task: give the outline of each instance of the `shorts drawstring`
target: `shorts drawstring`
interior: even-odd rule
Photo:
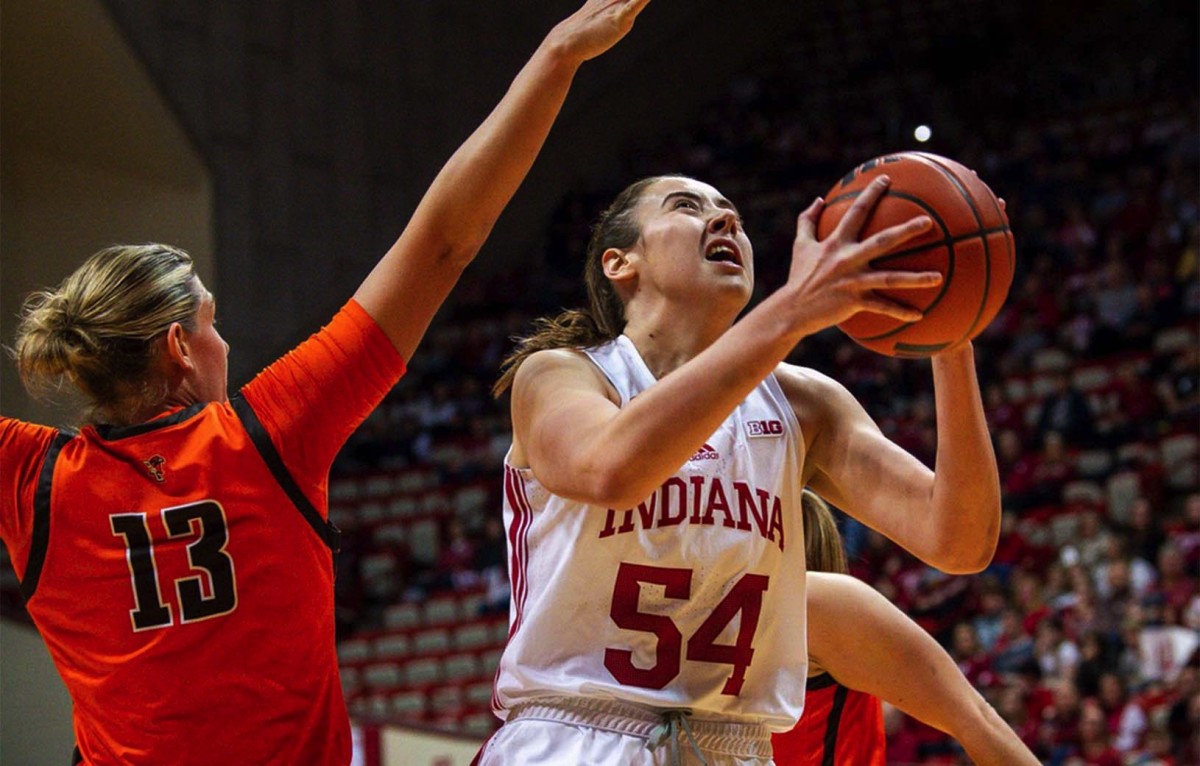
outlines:
[[[707,718],[689,709],[658,707],[612,699],[590,698],[547,697],[528,701],[513,707],[501,732],[512,724],[538,721],[613,733],[631,739],[627,747],[646,753],[658,753],[657,748],[664,745],[670,748],[668,757],[662,759],[667,766],[682,766],[682,761],[699,766],[708,766],[714,760],[723,761],[725,756],[734,756],[756,764],[769,762],[772,754],[770,733],[762,723],[721,718]],[[686,755],[689,747],[695,758]]]
[[[682,766],[680,737],[681,731],[686,734],[694,753],[702,766],[709,766],[693,734],[688,718],[691,716],[691,711],[686,709],[663,711],[663,720],[651,733],[647,740],[646,746],[647,750],[653,750],[662,745],[665,741],[669,741],[671,760],[672,766]]]

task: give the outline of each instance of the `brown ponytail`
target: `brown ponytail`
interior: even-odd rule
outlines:
[[[805,538],[806,567],[808,571],[840,573],[845,574],[849,572],[840,534],[837,528],[835,519],[827,503],[813,491],[804,488],[802,496],[803,527]]]
[[[537,351],[558,348],[590,348],[612,340],[619,336],[625,325],[624,305],[604,273],[601,257],[608,248],[628,248],[636,243],[640,235],[640,228],[633,211],[648,186],[660,180],[679,176],[667,175],[644,178],[632,184],[620,193],[603,213],[593,227],[586,253],[584,276],[588,297],[588,307],[566,310],[554,317],[543,317],[535,320],[533,334],[518,339],[516,348],[502,363],[500,376],[491,391],[497,398],[511,387],[517,371],[525,359]]]

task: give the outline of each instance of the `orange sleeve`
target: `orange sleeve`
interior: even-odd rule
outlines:
[[[335,457],[347,439],[393,387],[406,370],[405,362],[378,324],[352,299],[334,317],[330,323],[275,363],[271,364],[241,390],[268,433],[290,473],[320,509],[329,470]]]
[[[6,545],[14,568],[19,577],[23,577],[32,536],[34,495],[45,456],[57,430],[0,416],[0,537]]]

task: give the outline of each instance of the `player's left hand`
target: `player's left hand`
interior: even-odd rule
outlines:
[[[649,4],[650,0],[587,0],[583,7],[557,25],[550,34],[563,53],[580,62],[596,57],[605,52],[629,32],[637,16]]]

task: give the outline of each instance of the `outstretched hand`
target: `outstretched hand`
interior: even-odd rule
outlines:
[[[925,232],[933,223],[927,216],[919,216],[879,232],[860,242],[860,233],[871,211],[887,189],[888,178],[880,177],[867,186],[855,201],[834,230],[822,242],[816,239],[817,221],[823,208],[823,200],[817,199],[799,217],[788,284],[801,293],[801,303],[812,332],[841,322],[861,311],[869,311],[909,322],[918,321],[922,315],[920,311],[891,299],[875,291],[925,288],[939,284],[942,278],[939,272],[874,269],[870,262]]]
[[[650,0],[587,0],[583,7],[557,25],[550,34],[554,42],[564,53],[581,62],[598,56],[606,51],[627,34],[632,27],[637,16],[649,4]]]
[[[564,102],[579,64],[610,49],[630,31],[636,18],[651,0],[587,0],[578,10],[556,25],[547,35],[492,112],[448,160],[431,185],[397,241],[362,284],[353,298],[382,328],[405,360],[410,360],[434,316],[467,265],[475,258],[494,224],[530,170]]]

